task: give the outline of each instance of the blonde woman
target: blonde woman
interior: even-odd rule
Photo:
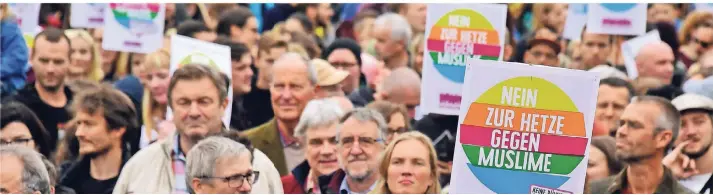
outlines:
[[[400,135],[388,145],[381,158],[379,169],[380,176],[379,181],[371,194],[439,194],[442,190],[438,179],[439,175],[436,165],[437,159],[436,153],[431,140],[425,135],[417,131],[412,131]]]
[[[422,71],[424,52],[425,52],[424,43],[424,38],[425,40],[424,34],[420,33],[415,36],[414,37],[411,42],[412,43],[409,48],[409,51],[411,54],[413,64],[411,64],[413,69],[420,75],[422,75]]]
[[[71,57],[72,63],[67,72],[67,80],[71,80],[86,79],[99,82],[104,78],[104,73],[102,69],[102,60],[99,49],[99,45],[95,44],[93,37],[87,31],[80,29],[70,29],[65,31],[65,35],[71,40]]]
[[[688,67],[689,67],[698,60],[699,56],[708,50],[712,48],[713,40],[713,13],[705,11],[695,11],[687,15],[682,24],[678,34],[681,45],[678,52],[680,53],[680,60]]]
[[[172,132],[175,128],[172,123],[166,120],[166,116],[168,100],[167,96],[168,88],[170,81],[169,67],[170,55],[166,50],[159,50],[145,56],[143,66],[142,76],[144,84],[144,95],[142,101],[142,115],[144,123],[141,129],[140,148],[144,148],[153,142],[166,136]]]
[[[120,52],[107,50],[103,50],[103,47],[98,47],[102,57],[102,69],[105,74],[103,81],[113,82],[121,78],[126,75],[128,67],[129,59],[129,53],[125,52]],[[101,46],[104,38],[103,35],[103,28],[96,28],[89,31],[94,39],[98,46]]]

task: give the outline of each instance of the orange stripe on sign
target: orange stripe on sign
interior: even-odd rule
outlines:
[[[428,38],[430,40],[444,40],[446,39],[441,39],[441,35],[443,32],[442,28],[443,29],[453,29],[457,30],[457,40],[460,41],[461,39],[461,35],[465,32],[485,32],[486,34],[486,44],[491,45],[498,45],[499,43],[499,39],[497,31],[492,30],[478,29],[459,28],[455,27],[442,27],[434,26],[431,30],[430,34]],[[471,37],[472,43],[476,43],[475,39],[476,40],[478,40],[477,33],[473,34],[474,33],[471,33]]]
[[[495,105],[490,104],[472,103],[463,124],[470,125],[495,128],[516,131],[521,131],[536,132],[542,134],[555,134],[558,124],[564,125],[560,129],[562,135],[581,137],[586,137],[586,132],[584,124],[583,114],[578,112],[555,111],[549,110],[544,110],[529,108],[523,108]],[[529,124],[523,120],[523,113],[526,120],[529,119]]]

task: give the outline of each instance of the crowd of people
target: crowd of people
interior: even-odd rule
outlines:
[[[70,194],[149,193],[365,194],[435,194],[448,192],[459,117],[419,111],[427,10],[431,5],[418,3],[400,4],[263,3],[239,4],[166,3],[164,46],[152,53],[134,53],[102,49],[103,29],[71,29],[69,4],[41,4],[39,25],[42,31],[26,40],[7,3],[0,3],[0,67],[2,103],[0,107],[0,193],[66,193]],[[569,4],[536,4],[510,3],[508,9],[503,60],[594,72],[600,75],[584,193],[711,193],[713,186],[713,48],[713,12],[697,9],[691,4],[651,3],[647,9],[647,31],[658,30],[661,40],[645,44],[634,58],[639,77],[629,79],[621,49],[621,43],[635,37],[592,33],[584,30],[578,40],[562,39]],[[170,72],[170,37],[176,34],[230,47],[231,77],[205,64],[191,63]],[[222,122],[224,117],[230,117],[229,125]],[[231,109],[231,116],[225,116],[225,109]]]

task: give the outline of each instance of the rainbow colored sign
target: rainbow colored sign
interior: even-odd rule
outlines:
[[[160,3],[141,3],[137,4],[127,3],[110,3],[109,5],[112,12],[116,21],[137,36],[141,36],[143,34],[154,33],[158,30],[160,30],[157,25],[156,26],[154,20],[159,14]]]

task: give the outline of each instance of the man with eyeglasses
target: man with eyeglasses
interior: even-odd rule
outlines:
[[[336,40],[331,44],[327,48],[323,54],[323,59],[325,59],[333,66],[338,69],[349,72],[349,74],[345,80],[341,82],[342,88],[345,94],[350,94],[356,91],[360,87],[362,59],[361,58],[361,47],[354,40],[350,39],[341,38]]]
[[[560,61],[558,56],[561,51],[561,46],[557,43],[553,41],[546,39],[534,39],[529,42],[527,50],[524,57],[524,62],[528,64],[538,65],[542,65],[554,67],[559,67]]]
[[[366,108],[358,108],[346,113],[340,120],[336,136],[337,142],[337,155],[339,164],[342,169],[335,171],[332,175],[323,176],[318,179],[322,194],[366,194],[373,190],[379,177],[378,168],[380,154],[385,150],[385,142],[387,126],[383,117],[380,113],[372,109]]]
[[[260,172],[254,171],[251,160],[252,155],[246,146],[228,138],[219,136],[213,136],[202,140],[189,151],[187,156],[186,175],[185,181],[189,192],[199,194],[247,194],[251,193],[252,185],[256,182]]]

